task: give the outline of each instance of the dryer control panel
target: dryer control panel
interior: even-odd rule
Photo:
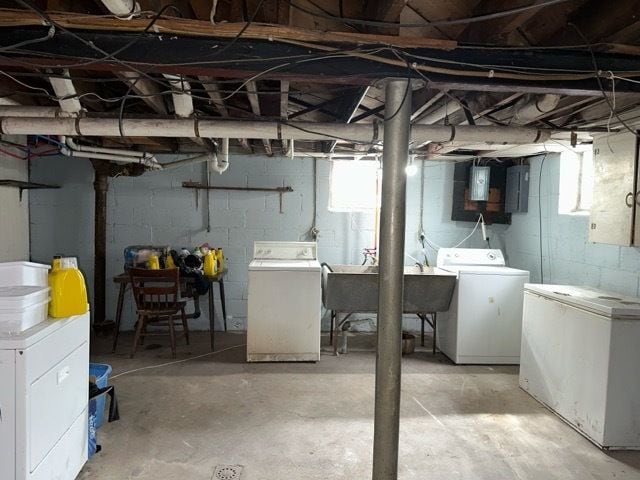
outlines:
[[[254,243],[254,254],[253,259],[274,260],[317,260],[317,244],[314,242],[278,242],[258,241]]]
[[[441,268],[449,266],[505,266],[505,260],[501,249],[481,249],[459,248],[442,248],[438,250],[437,261],[437,266]]]

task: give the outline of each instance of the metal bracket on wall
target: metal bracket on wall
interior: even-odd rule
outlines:
[[[182,188],[189,188],[199,190],[217,190],[240,191],[269,192],[274,193],[278,193],[280,197],[280,213],[283,213],[283,195],[294,191],[291,186],[286,186],[270,188],[256,187],[239,187],[217,186],[213,186],[195,182],[182,182]]]
[[[22,201],[22,194],[24,190],[37,189],[57,189],[61,187],[57,185],[52,185],[29,182],[14,180],[2,179],[4,180],[0,180],[0,186],[11,187],[19,189],[19,200]]]

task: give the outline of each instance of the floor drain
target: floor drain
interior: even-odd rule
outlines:
[[[243,467],[238,465],[220,465],[215,468],[213,476],[213,480],[237,480],[241,478]]]

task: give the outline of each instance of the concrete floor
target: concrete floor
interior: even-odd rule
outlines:
[[[121,420],[101,427],[98,438],[104,449],[93,457],[78,478],[83,479],[151,479],[210,480],[217,465],[243,465],[242,480],[370,479],[371,473],[373,421],[374,363],[373,336],[352,337],[350,354],[337,358],[325,353],[318,364],[245,364],[243,347],[244,335],[229,333],[216,335],[216,347],[221,353],[170,366],[139,371],[113,379],[120,403]],[[602,452],[518,388],[517,367],[455,366],[440,355],[433,357],[429,351],[418,351],[403,360],[402,410],[399,475],[401,479],[463,479],[467,480],[558,479],[640,479],[640,452]],[[104,354],[108,342],[96,340],[92,360],[112,364],[114,374],[171,361],[168,348],[141,350],[133,360],[128,358],[131,336],[124,336],[117,354]],[[208,334],[196,333],[191,346],[180,345],[177,359],[186,359],[208,352]]]

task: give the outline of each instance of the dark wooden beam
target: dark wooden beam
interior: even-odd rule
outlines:
[[[545,15],[550,14],[551,7],[546,8],[534,9],[525,11],[515,15],[507,16],[487,21],[467,24],[467,26],[458,38],[459,41],[475,43],[498,44],[508,44],[507,39],[511,33],[530,19],[539,14]],[[491,13],[534,4],[544,3],[545,0],[536,0],[532,2],[529,0],[483,0],[474,8],[473,15],[482,15]]]
[[[601,0],[589,0],[584,6],[569,16],[568,22],[576,25],[580,31],[590,42],[595,43],[615,34],[638,21],[638,12],[640,12],[640,0],[626,0],[613,3]],[[569,25],[563,25],[555,34],[548,37],[540,44],[551,45],[581,44],[585,42],[575,29]]]
[[[372,109],[366,109],[364,113],[357,115],[352,118],[350,123],[356,123],[371,116],[383,117],[380,112],[384,112],[385,105],[381,105]],[[363,109],[362,105],[360,105],[359,109]]]
[[[398,21],[400,14],[406,3],[404,0],[367,0],[369,1],[363,2],[364,8],[363,14],[366,19],[379,21],[394,22]],[[376,32],[395,33],[399,29],[396,27],[367,27],[367,31]]]
[[[100,59],[103,55],[61,31],[49,41],[30,45],[22,49],[20,56],[0,55],[0,65],[24,67],[30,64],[37,70],[43,65],[59,67],[70,62],[80,64],[74,69],[119,72],[138,68],[150,73],[165,73],[233,78],[244,78],[260,73],[262,79],[282,79],[320,84],[325,83],[353,85],[368,85],[382,78],[407,75],[406,65],[394,57],[380,57],[378,61],[358,56],[291,64],[278,68],[284,56],[309,55],[309,47],[279,42],[247,39],[237,41],[208,65],[205,60],[214,47],[223,48],[234,40],[186,36],[147,35],[143,37],[137,35],[91,31],[82,33],[84,38],[106,51],[117,51],[135,38],[137,42],[136,48],[126,49],[118,55],[123,64]],[[409,53],[446,61],[517,67],[587,71],[593,69],[589,50],[483,50],[461,49],[452,51],[418,48],[405,50]],[[427,72],[430,88],[484,91],[521,91],[527,93],[559,93],[565,95],[597,95],[601,93],[594,78],[554,81],[550,79],[538,80],[500,78],[496,69],[495,76],[466,76],[453,70],[449,73]],[[613,70],[624,77],[624,72],[640,71],[640,56],[596,52],[598,68],[603,71]],[[31,28],[0,28],[0,47],[42,36],[43,27]],[[617,93],[639,92],[640,85],[623,81],[616,89]],[[227,66],[220,66],[219,61],[227,61]],[[82,66],[83,58],[89,64]],[[25,50],[34,52],[31,57]],[[435,66],[443,66],[439,61]]]

